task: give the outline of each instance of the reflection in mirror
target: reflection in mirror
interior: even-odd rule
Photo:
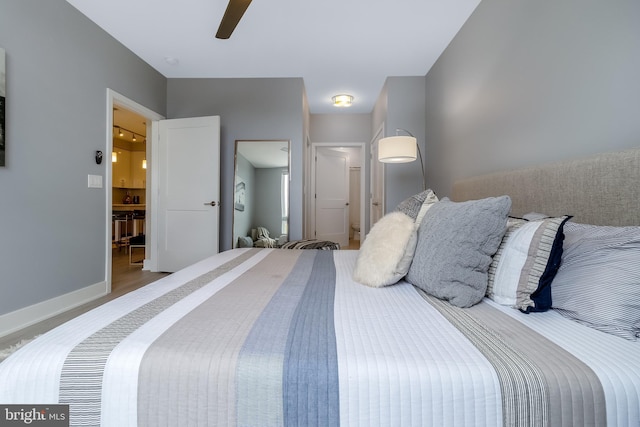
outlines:
[[[237,140],[235,146],[234,206],[233,213],[233,248],[244,247],[279,247],[288,240],[289,211],[289,154],[290,144],[288,140]]]

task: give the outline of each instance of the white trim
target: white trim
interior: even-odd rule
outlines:
[[[110,154],[113,150],[113,106],[119,106],[147,118],[147,141],[153,141],[152,123],[165,117],[107,87],[106,130],[106,166],[105,176],[106,200],[105,247],[106,247],[105,278],[107,286],[107,293],[111,293],[112,275],[112,259],[111,254],[112,250],[111,227],[110,219],[112,215],[112,163]],[[148,208],[154,204],[151,190],[152,180],[147,179],[146,194],[147,211],[145,229],[153,230],[152,224],[154,220],[153,209]],[[142,269],[154,271],[155,263],[154,254],[150,249],[153,238],[153,233],[146,242],[145,258]],[[154,167],[151,144],[147,144],[147,150],[146,157],[148,166],[147,175],[152,175]]]
[[[362,142],[349,142],[339,143],[315,142],[311,144],[311,154],[309,157],[311,164],[309,170],[310,203],[308,215],[310,228],[309,231],[309,238],[315,238],[315,201],[316,185],[315,172],[316,162],[314,161],[318,147],[353,147],[360,148],[361,169],[360,170],[361,185],[360,192],[360,217],[361,239],[363,239],[365,227],[366,211],[365,206],[369,206],[366,203],[367,172],[368,166],[366,159],[369,155],[367,148],[367,144]]]
[[[381,217],[385,214],[386,199],[385,184],[385,165],[377,160],[373,158],[373,152],[377,149],[376,145],[380,138],[384,137],[384,132],[385,126],[384,122],[375,133],[369,145],[370,149],[369,156],[370,171],[369,178],[369,183],[370,185],[367,205],[369,210],[369,221],[368,228],[364,233],[361,227],[361,240],[365,240],[366,236],[373,225],[372,222],[373,200],[374,178],[373,176],[374,168],[377,168],[380,175],[381,186],[380,191],[382,208]]]
[[[14,311],[0,316],[0,337],[8,335],[19,330],[37,323],[74,308],[103,296],[109,293],[106,281],[103,281],[84,288]]]

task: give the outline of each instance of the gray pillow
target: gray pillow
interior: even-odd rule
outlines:
[[[238,248],[253,247],[253,241],[251,237],[247,236],[243,237],[242,236],[238,237]]]
[[[633,341],[640,335],[640,227],[635,226],[621,227],[588,225],[569,222],[564,227],[565,238],[561,264],[551,286],[553,307],[564,316],[595,329]]]
[[[438,202],[438,198],[431,189],[427,189],[427,190],[412,196],[404,200],[397,206],[396,210],[402,212],[413,219],[418,227],[419,226],[426,212],[434,203]]]
[[[507,218],[511,205],[511,199],[507,196],[497,197],[458,203],[445,199],[433,205],[427,212],[419,228],[416,250],[406,280],[433,296],[445,300],[458,307],[469,307],[481,301],[485,294],[488,280],[487,270],[506,230]]]

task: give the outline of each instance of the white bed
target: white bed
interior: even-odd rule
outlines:
[[[95,309],[43,335],[0,363],[0,404],[69,404],[72,425],[136,426],[179,425],[279,426],[283,425],[404,426],[595,425],[624,426],[640,425],[640,341],[608,334],[565,317],[555,310],[528,314],[486,298],[469,308],[460,308],[432,296],[402,279],[392,286],[376,288],[355,282],[352,275],[360,253],[354,251],[286,250],[246,248],[223,252]],[[633,151],[638,169],[640,155]],[[540,210],[526,206],[527,212]]]

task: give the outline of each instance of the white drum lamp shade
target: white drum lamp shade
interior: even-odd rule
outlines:
[[[417,158],[418,151],[416,138],[411,136],[402,136],[398,135],[380,139],[378,147],[378,161],[385,163],[405,163],[415,161]]]

